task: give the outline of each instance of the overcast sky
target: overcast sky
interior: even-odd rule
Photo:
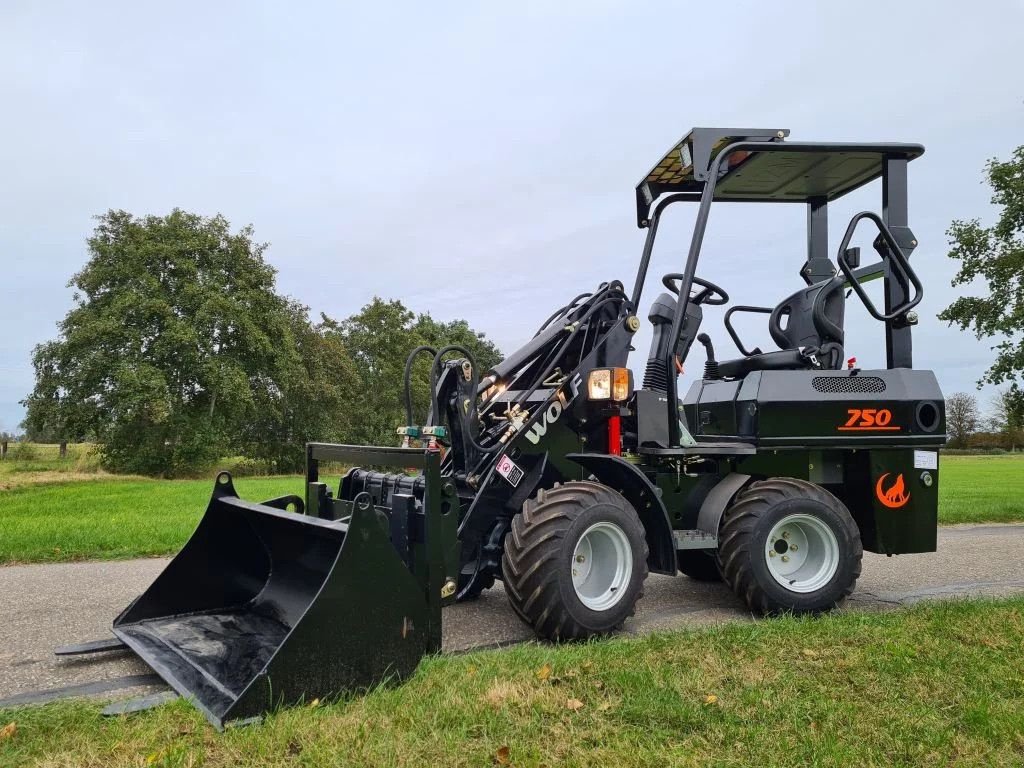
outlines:
[[[953,217],[993,216],[981,175],[986,158],[1005,157],[1024,140],[1024,3],[1012,2],[647,3],[643,2],[389,3],[6,2],[0,14],[0,429],[12,430],[24,416],[18,402],[32,389],[31,348],[51,337],[72,301],[66,282],[84,263],[92,216],[112,208],[163,215],[176,206],[209,215],[221,212],[236,226],[252,223],[278,273],[278,288],[320,311],[343,318],[379,294],[444,320],[463,316],[509,351],[527,339],[541,320],[572,295],[615,277],[631,285],[643,234],[635,226],[633,185],[690,126],[790,127],[793,139],[923,142],[928,152],[910,166],[911,224],[921,244],[912,259],[927,289],[915,342],[915,365],[935,368],[945,391],[970,390],[992,358],[988,346],[947,327],[934,317],[954,296],[944,231]],[[723,285],[736,303],[775,304],[801,285],[796,274],[805,257],[803,207],[731,205],[713,210],[700,274]],[[650,286],[662,273],[681,270],[693,212],[678,205],[664,225]],[[866,365],[885,363],[880,325],[869,323],[853,297],[847,325],[847,351]],[[830,237],[834,248],[852,212],[879,207],[879,189],[870,187],[835,205]],[[707,313],[704,327],[727,355],[732,352],[718,314]],[[743,329],[752,342],[768,347],[763,317]],[[649,337],[646,331],[635,367],[641,367]]]

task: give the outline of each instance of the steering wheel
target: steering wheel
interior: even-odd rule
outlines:
[[[692,280],[693,285],[704,289],[694,293],[691,289],[690,300],[697,305],[704,304],[714,306],[725,305],[729,300],[729,296],[722,288],[707,280],[694,276]],[[661,279],[665,288],[677,296],[679,295],[680,282],[685,276],[680,273],[668,273]]]

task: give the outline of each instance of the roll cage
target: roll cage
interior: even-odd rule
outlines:
[[[807,208],[807,260],[799,272],[808,285],[833,277],[837,271],[828,253],[828,204],[875,179],[882,179],[882,215],[864,211],[851,218],[835,261],[871,315],[885,325],[887,368],[913,368],[911,329],[917,319],[912,310],[922,298],[921,284],[908,261],[918,242],[908,225],[907,164],[925,152],[920,144],[877,143],[787,142],[788,129],[743,129],[695,128],[674,146],[636,186],[637,224],[647,232],[631,297],[632,306],[638,306],[662,215],[674,202],[700,203],[679,290],[680,297],[690,296],[712,202],[803,203]],[[882,261],[864,268],[859,265],[859,249],[849,247],[857,224],[866,219],[875,224],[879,233],[873,244]],[[670,444],[678,447],[681,435],[677,416],[678,384],[675,376],[670,377],[667,401]],[[884,279],[884,309],[877,309],[864,291],[861,283],[878,278]],[[672,338],[679,338],[688,302],[679,300],[671,328]],[[674,349],[670,346],[665,369],[672,370]]]

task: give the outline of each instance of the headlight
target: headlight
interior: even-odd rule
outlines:
[[[612,368],[608,369],[596,369],[590,372],[588,379],[588,399],[598,401],[604,400],[623,401],[628,400],[630,393],[630,371],[626,368]]]
[[[598,369],[590,372],[588,382],[588,396],[590,400],[606,400],[610,399],[612,386],[611,382],[612,378],[610,369]]]

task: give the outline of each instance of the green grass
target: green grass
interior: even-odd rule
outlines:
[[[101,455],[97,445],[90,443],[67,444],[65,457],[60,457],[60,445],[16,442],[10,445],[7,457],[0,461],[0,491],[26,485],[130,477],[125,475],[112,475],[101,467]],[[268,463],[241,456],[231,456],[218,459],[215,467],[190,476],[196,479],[211,479],[217,470],[228,470],[234,477],[251,476],[265,476],[270,474]]]
[[[27,482],[15,483],[5,490],[0,482],[0,563],[107,559],[175,553],[188,538],[205,509],[214,480],[155,480],[98,475],[56,474],[45,471],[38,475],[26,475]],[[940,522],[944,524],[1024,521],[1024,454],[1000,456],[943,456],[940,475]],[[235,485],[242,497],[258,501],[288,493],[303,494],[301,477],[236,477]]]
[[[48,469],[68,467],[73,468],[81,462],[80,470],[85,471],[98,465],[99,457],[95,443],[69,443],[66,447],[66,457],[60,458],[60,444],[10,442],[7,457],[0,465],[0,475],[5,471],[19,471],[19,465],[29,464],[45,464]]]
[[[0,492],[0,563],[124,558],[175,553],[190,536],[207,505],[213,486],[213,478],[205,480],[99,479],[85,482],[53,483],[20,486]],[[300,476],[239,478],[235,480],[235,488],[243,498],[259,501],[287,494],[302,494],[303,480]]]
[[[0,463],[0,490],[5,490],[15,486],[59,479],[83,479],[107,475],[100,469],[100,457],[95,445],[87,443],[67,445],[66,456],[61,459],[59,445],[53,444],[21,443],[10,443],[8,454]]]
[[[0,712],[0,723],[16,722],[16,734],[0,744],[2,766],[489,766],[691,766],[1019,766],[1024,760],[1024,599],[1000,601],[939,603],[886,614],[843,613],[812,620],[787,618],[694,631],[566,646],[537,645],[426,660],[410,681],[337,704],[281,710],[261,724],[217,734],[185,701],[133,716],[102,720],[97,703],[82,701]]]
[[[993,522],[1012,522],[1024,520],[1024,454],[1009,455],[941,456],[940,473],[940,522],[945,524]]]

